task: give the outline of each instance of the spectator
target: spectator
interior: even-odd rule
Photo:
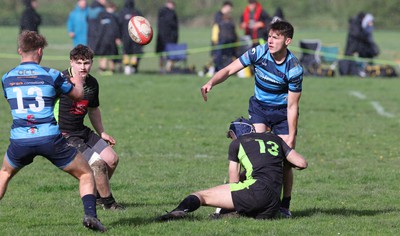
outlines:
[[[119,14],[119,21],[121,32],[123,60],[122,62],[124,66],[124,73],[127,75],[138,72],[139,63],[140,59],[138,56],[144,52],[142,46],[136,43],[131,39],[129,35],[128,28],[129,20],[134,16],[142,16],[141,12],[135,8],[135,0],[126,0],[123,8]]]
[[[25,30],[39,32],[39,25],[42,23],[41,16],[37,13],[36,8],[38,7],[38,3],[37,0],[23,0],[23,3],[26,7],[22,14],[20,22],[20,32],[24,31]]]
[[[375,57],[379,54],[379,49],[373,38],[374,20],[373,16],[371,14],[367,14],[363,12],[360,12],[349,20],[349,28],[346,45],[345,54],[347,56],[357,56],[363,58],[371,59]],[[341,75],[359,75],[363,77],[366,76],[364,69],[368,63],[372,63],[372,61],[365,63],[358,63],[354,60],[355,59],[351,60],[346,59],[339,62],[339,71]]]
[[[158,13],[157,28],[157,32],[156,53],[160,53],[165,51],[166,44],[171,43],[177,43],[178,41],[179,28],[178,23],[178,18],[175,9],[176,6],[174,0],[167,0],[164,6],[160,8]],[[160,68],[161,72],[165,72],[166,60],[165,56],[161,55],[160,58]]]
[[[372,14],[367,13],[363,18],[361,22],[361,27],[363,34],[364,37],[360,39],[359,46],[359,50],[358,54],[360,58],[368,59],[368,61],[363,60],[360,64],[360,71],[359,75],[362,77],[366,77],[367,76],[367,72],[366,70],[368,65],[372,65],[373,63],[372,59],[377,56],[379,55],[379,48],[375,42],[373,37],[374,23],[374,18]]]
[[[76,5],[73,11],[70,12],[67,22],[67,29],[69,37],[73,40],[73,44],[75,48],[78,44],[87,45],[88,24],[87,21],[88,9],[86,0],[78,0]]]
[[[281,7],[277,7],[273,17],[271,21],[272,22],[274,22],[278,20],[285,20],[283,11]]]
[[[99,29],[100,25],[100,22],[98,17],[100,13],[105,11],[105,7],[107,0],[94,0],[93,2],[88,9],[88,13],[87,22],[88,26],[87,43],[89,47],[93,50],[95,50],[96,45],[98,42],[99,37],[101,33],[98,29]],[[97,53],[96,50],[95,53]]]
[[[116,10],[116,5],[112,2],[107,2],[105,6],[106,11],[100,13],[99,16],[100,26],[97,30],[101,33],[99,34],[97,43],[94,49],[95,54],[101,57],[99,60],[99,66],[100,72],[104,75],[112,75],[115,71],[115,64],[118,54],[118,45],[121,45],[120,32],[117,16],[114,14]]]
[[[235,23],[231,16],[233,5],[231,1],[225,1],[222,6],[220,11],[216,13],[215,17],[215,21],[213,25],[212,32],[212,45],[217,48],[212,52],[215,69],[215,73],[229,64],[234,58],[236,53],[235,48],[232,44],[237,41],[237,36],[236,32]]]
[[[379,53],[379,49],[375,42],[373,37],[374,23],[374,18],[372,14],[367,13],[363,18],[361,22],[361,26],[363,34],[363,39],[362,37],[360,43],[359,56],[362,58],[371,58],[376,57]]]
[[[233,3],[230,1],[225,1],[222,5],[221,9],[215,14],[214,19],[214,23],[219,22],[222,20],[224,15],[229,14],[232,12],[233,7]]]
[[[265,10],[263,9],[261,4],[256,0],[248,0],[248,4],[243,13],[241,19],[240,27],[245,30],[245,35],[248,35],[253,41],[253,46],[260,45],[259,40],[263,38],[266,33],[267,27],[266,27],[269,23],[269,16]]]

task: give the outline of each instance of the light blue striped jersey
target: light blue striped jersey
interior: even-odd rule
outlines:
[[[2,78],[2,83],[4,95],[10,106],[13,119],[13,123],[11,129],[11,135],[10,139],[17,140],[21,143],[41,144],[50,136],[58,135],[60,132],[57,123],[53,114],[53,110],[56,99],[60,93],[69,93],[72,89],[73,85],[58,71],[50,68],[42,67],[36,63],[32,62],[24,62],[5,74]]]
[[[254,65],[255,81],[255,98],[267,106],[275,107],[276,106],[280,107],[281,106],[287,105],[287,101],[288,91],[295,92],[302,92],[303,69],[298,60],[288,49],[285,61],[278,65],[272,57],[267,44],[262,44],[250,49],[238,58],[244,67],[245,66]]]

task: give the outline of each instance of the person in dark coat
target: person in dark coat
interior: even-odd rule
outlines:
[[[127,75],[138,72],[139,60],[141,59],[137,56],[143,53],[143,46],[136,43],[131,39],[129,35],[128,28],[129,21],[132,17],[137,16],[143,16],[141,12],[135,8],[135,0],[126,0],[123,8],[120,12],[118,16],[118,20],[120,25],[121,35],[123,50],[123,57],[124,73]]]
[[[364,18],[365,14],[364,12],[360,12],[355,16],[349,19],[349,27],[346,45],[345,51],[345,55],[347,56],[351,56],[354,54],[359,52],[359,48],[358,45],[361,40],[366,37],[364,33],[363,32],[361,24],[363,18]]]
[[[367,14],[363,12],[360,12],[355,16],[349,19],[349,27],[346,44],[345,52],[345,56],[350,57],[358,55],[358,57],[363,58],[371,59],[379,54],[379,49],[373,39],[373,22],[374,18],[371,14]],[[341,75],[359,75],[363,77],[365,76],[365,71],[364,71],[366,64],[372,63],[372,60],[367,63],[363,63],[359,64],[353,59],[344,59],[339,62],[339,71]]]
[[[39,32],[38,28],[41,23],[42,23],[41,16],[37,13],[36,8],[38,7],[38,3],[37,0],[23,0],[23,3],[26,7],[22,14],[20,22],[20,32],[24,31],[25,30]]]
[[[96,55],[101,56],[99,60],[99,66],[100,72],[104,75],[112,75],[115,71],[115,63],[118,63],[118,45],[121,45],[121,41],[120,30],[117,17],[115,14],[116,9],[116,5],[112,2],[107,2],[105,6],[106,11],[100,13],[98,17],[100,24],[98,30],[100,34],[97,41],[94,51]]]
[[[368,13],[363,17],[363,18],[361,22],[362,34],[363,38],[361,38],[359,46],[359,56],[362,58],[367,58],[371,59],[379,55],[379,49],[375,42],[373,37],[374,25],[374,18],[372,14]]]
[[[175,2],[171,0],[167,0],[164,6],[160,8],[158,14],[157,29],[158,35],[157,33],[156,53],[164,52],[166,44],[171,43],[177,43],[178,41],[179,26],[178,25],[178,19],[177,15],[175,11]],[[161,71],[164,71],[166,61],[165,57],[161,56],[160,59],[160,67]]]
[[[98,17],[100,13],[105,11],[105,7],[107,0],[94,0],[90,6],[88,10],[88,15],[87,19],[88,27],[88,34],[87,41],[88,45],[91,49],[95,51],[96,55],[97,53],[95,50],[96,44],[98,43],[98,39],[101,33],[98,29],[100,26],[100,22]]]
[[[225,1],[222,6],[220,11],[215,14],[214,22],[212,30],[212,45],[216,47],[216,49],[212,51],[213,60],[215,68],[215,73],[221,69],[231,63],[236,54],[235,47],[228,44],[236,43],[237,39],[235,24],[231,16],[233,5],[231,1]]]

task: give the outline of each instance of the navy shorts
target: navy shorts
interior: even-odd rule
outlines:
[[[231,193],[233,202],[235,209],[239,214],[243,215],[257,219],[271,219],[275,217],[279,211],[280,205],[280,199],[278,195],[273,191],[264,183],[260,181],[257,181],[247,187],[246,182],[234,183],[230,184],[231,188]],[[232,190],[234,189],[240,189],[238,190]],[[243,185],[243,188],[240,187]]]
[[[260,123],[264,124],[269,127],[274,134],[279,135],[285,135],[289,134],[289,130],[287,118],[287,105],[276,107],[269,107],[263,104],[259,101],[253,96],[249,99],[249,106],[248,113],[249,111],[250,122],[254,124]]]
[[[10,139],[10,144],[7,151],[7,159],[11,166],[15,169],[20,169],[32,163],[34,158],[39,155],[44,157],[50,161],[56,166],[61,169],[65,168],[74,160],[77,153],[77,149],[70,146],[65,138],[61,134],[54,136],[50,137],[48,142],[47,142],[33,146],[28,146],[17,141]]]
[[[109,146],[109,144],[105,141],[98,135],[88,128],[85,129],[81,131],[65,134],[65,136],[70,144],[71,145],[75,147],[82,153],[85,160],[89,162],[89,161],[95,153],[100,154],[103,150]]]

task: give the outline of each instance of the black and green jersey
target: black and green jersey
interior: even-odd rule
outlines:
[[[246,180],[254,180],[263,182],[279,195],[281,192],[283,177],[283,162],[286,158],[286,157],[292,149],[279,137],[271,133],[249,133],[251,134],[244,135],[231,142],[229,149],[229,154],[228,159],[235,162],[239,162],[246,171]]]
[[[99,106],[99,85],[97,81],[94,77],[89,74],[85,79],[84,90],[84,98],[79,101],[74,101],[66,95],[61,95],[55,106],[54,112],[60,129],[63,133],[68,133],[85,130],[84,119],[88,112],[88,108],[94,108]],[[64,71],[63,74],[70,78],[72,75],[70,67],[69,69]]]

